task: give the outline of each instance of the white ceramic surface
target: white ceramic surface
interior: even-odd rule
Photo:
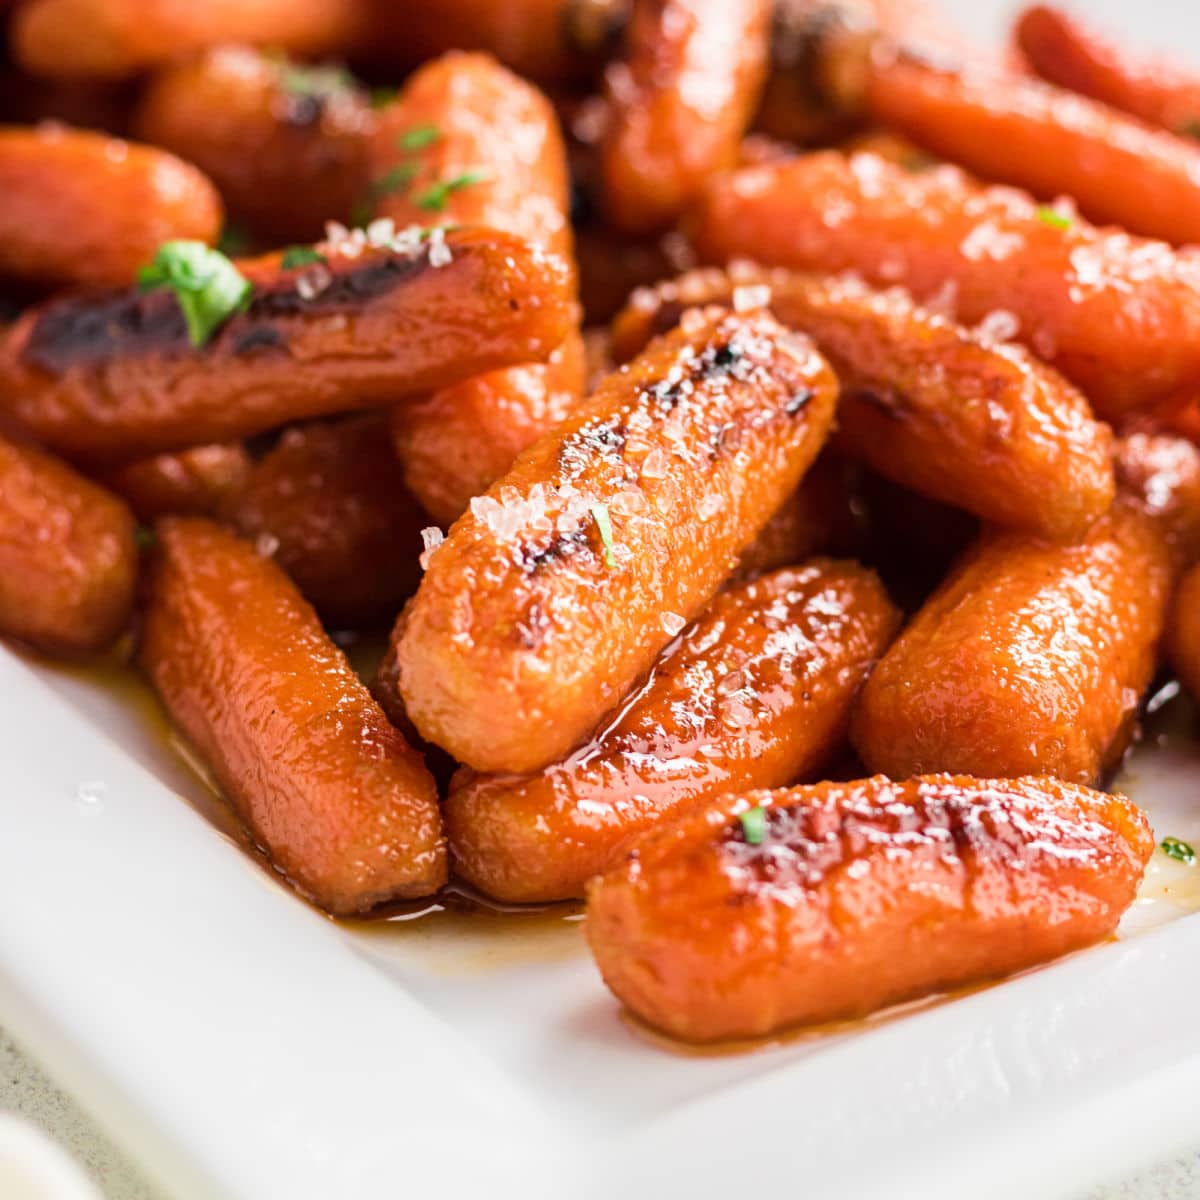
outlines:
[[[84,1175],[54,1142],[32,1125],[11,1117],[0,1116],[0,1196],[7,1200],[101,1200],[100,1195]]]

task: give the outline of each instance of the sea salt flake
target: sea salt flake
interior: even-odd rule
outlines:
[[[437,549],[445,540],[445,535],[439,527],[432,526],[421,529],[421,536],[424,548],[419,560],[422,570],[426,570],[432,556]]]
[[[680,615],[669,611],[664,611],[660,618],[661,626],[666,633],[671,637],[677,636],[685,627],[687,623],[686,619]]]

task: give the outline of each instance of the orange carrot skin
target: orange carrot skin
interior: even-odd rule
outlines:
[[[1142,59],[1114,42],[1106,41],[1062,10],[1038,4],[1026,10],[1015,25],[1016,43],[1040,78],[1175,132],[1194,137],[1200,129],[1200,75],[1161,59]]]
[[[445,882],[447,867],[435,786],[419,755],[389,723],[283,571],[245,542],[203,518],[170,518],[161,523],[140,648],[141,662],[172,718],[212,768],[234,808],[279,871],[305,896],[334,915],[362,912],[387,899],[429,895]]]
[[[166,68],[151,79],[135,114],[134,126],[140,138],[171,151],[202,169],[218,187],[234,220],[270,239],[270,244],[318,241],[328,220],[348,222],[366,183],[366,152],[375,117],[364,91],[350,84],[325,90],[298,91],[289,81],[299,70],[285,61],[247,47],[223,46],[196,60]]]
[[[608,218],[626,234],[647,234],[668,228],[702,188],[712,173],[736,166],[740,141],[753,117],[766,76],[771,5],[767,0],[634,0],[624,61],[609,67],[605,91],[611,108],[609,129],[601,149],[603,188]]]
[[[286,430],[273,450],[254,466],[245,485],[224,511],[236,529],[276,561],[331,627],[354,629],[393,619],[420,579],[421,529],[429,522],[403,483],[391,448],[386,414],[369,414],[340,421],[315,423]]]
[[[69,456],[98,460],[126,459],[243,437],[295,420],[386,405],[497,366],[547,357],[563,340],[574,318],[566,268],[560,260],[505,234],[465,231],[446,235],[449,263],[434,265],[428,240],[416,250],[372,249],[355,253],[344,242],[322,246],[326,263],[284,270],[277,255],[239,265],[256,290],[246,311],[232,316],[202,349],[191,347],[175,296],[168,291],[122,291],[63,298],[26,313],[9,332],[0,353],[3,400],[10,414],[44,442]]]
[[[742,264],[726,272],[703,269],[637,293],[614,323],[613,352],[623,360],[654,333],[670,327],[689,304],[726,303],[736,296],[767,304],[779,320],[812,336],[837,370],[842,384],[838,416],[839,448],[902,485],[1006,527],[1020,528],[1054,539],[1078,538],[1110,505],[1115,493],[1109,428],[1093,418],[1085,398],[1062,377],[1017,346],[1000,343],[985,332],[970,331],[916,305],[901,291],[875,292],[852,280],[827,280],[780,271],[768,272]]]
[[[904,54],[876,54],[865,99],[872,117],[899,130],[920,144],[982,176],[1022,187],[1046,199],[1069,194],[1093,222],[1119,224],[1133,233],[1181,244],[1200,242],[1200,145],[1166,134],[1080,96],[1021,77],[943,71]]]
[[[250,457],[242,443],[233,442],[197,447],[193,449],[139,460],[102,475],[103,483],[128,503],[140,520],[149,523],[168,515],[215,516],[246,483],[252,468]]]
[[[1134,897],[1155,842],[1145,817],[1129,800],[1046,778],[991,780],[935,774],[898,783],[882,777],[725,797],[691,811],[639,841],[623,864],[589,885],[586,933],[598,966],[615,995],[646,1022],[688,1042],[759,1036],[793,1025],[866,1015],[891,1004],[1008,974],[1098,942],[1113,932]],[[749,840],[743,814],[764,807],[760,841]]]
[[[1050,217],[1023,194],[1004,188],[980,189],[952,167],[912,174],[870,155],[843,156],[829,151],[787,163],[740,171],[714,182],[694,213],[694,240],[703,260],[720,264],[736,258],[826,273],[855,271],[875,285],[904,285],[920,300],[952,299],[958,321],[975,324],[999,309],[1013,313],[1020,325],[1015,336],[1080,387],[1100,417],[1112,420],[1200,383],[1200,260],[1153,241],[1096,229],[1078,218],[1066,222]]]
[[[396,455],[402,463],[405,483],[437,523],[446,527],[464,513],[471,498],[482,494],[511,467],[521,453],[558,424],[578,405],[586,387],[587,367],[582,337],[572,332],[545,363],[495,370],[395,408],[392,414],[392,435]]]
[[[220,231],[223,213],[220,199],[210,180],[192,165],[160,149],[127,142],[88,131],[46,125],[0,128],[0,192],[5,198],[0,210],[0,273],[46,285],[125,285],[133,282],[139,268],[151,260],[161,243],[175,238],[214,243]]]
[[[1187,690],[1193,698],[1200,698],[1200,566],[1193,566],[1183,577],[1173,599],[1167,625],[1165,643],[1170,664]]]
[[[832,373],[805,338],[786,332],[766,314],[743,317],[716,309],[655,343],[631,366],[609,377],[583,406],[518,459],[512,470],[471,506],[432,555],[398,642],[401,689],[409,715],[423,736],[480,772],[532,772],[558,760],[586,739],[653,664],[664,646],[707,605],[747,547],[799,482],[829,432],[837,390]],[[496,712],[520,714],[520,719],[497,720]]]
[[[375,210],[402,226],[436,221],[504,230],[574,261],[566,150],[553,106],[539,91],[483,54],[452,53],[424,66],[409,81],[398,99],[383,110],[371,147],[372,181],[379,192]],[[482,375],[396,410],[395,443],[409,487],[438,522],[448,524],[461,515],[471,497],[481,494],[511,467],[518,454],[558,423],[582,396],[585,380],[583,346],[576,330],[545,364],[529,364]],[[458,178],[472,181],[441,196],[436,211],[426,207],[439,184]]]
[[[1155,520],[1121,501],[1077,545],[1061,546],[1010,533],[985,532],[883,658],[862,692],[852,725],[852,741],[868,768],[899,778],[939,769],[985,776],[1040,774],[1091,784],[1117,765],[1132,736],[1140,700],[1153,675],[1174,572],[1168,542]]]
[[[130,620],[137,569],[134,517],[119,499],[40,450],[0,437],[0,633],[16,637],[49,654],[72,657],[104,650],[127,626]]]
[[[1182,570],[1200,557],[1200,449],[1187,440],[1168,433],[1128,432],[1117,440],[1114,452],[1114,465],[1119,488],[1124,498],[1155,520],[1167,539],[1175,561]]]
[[[898,626],[898,614],[874,574],[856,565],[817,560],[803,567],[783,570],[728,589],[658,662],[650,678],[605,731],[571,757],[534,776],[477,776],[465,770],[453,782],[446,809],[447,830],[458,873],[485,893],[507,902],[543,902],[581,897],[587,879],[615,865],[629,840],[685,808],[727,792],[791,783],[818,770],[841,749],[853,697]]]
[[[363,36],[370,15],[363,0],[211,0],[196,4],[165,0],[28,0],[14,16],[11,35],[13,54],[20,66],[34,74],[68,78],[123,78],[168,62],[185,59],[216,45],[241,44],[261,45],[309,56],[342,54]]]

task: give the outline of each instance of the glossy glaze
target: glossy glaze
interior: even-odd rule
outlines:
[[[1173,598],[1168,619],[1165,642],[1171,665],[1190,694],[1195,698],[1200,698],[1200,566],[1193,566],[1182,578]]]
[[[540,769],[580,745],[653,663],[664,646],[701,611],[733,569],[736,560],[799,481],[830,430],[836,390],[832,373],[807,340],[784,330],[765,314],[746,317],[715,310],[651,345],[635,363],[609,377],[586,404],[537,444],[452,527],[445,543],[433,552],[399,644],[401,688],[410,716],[422,734],[477,770],[526,772]],[[611,557],[606,553],[594,506],[600,504],[612,527]]]
[[[1200,383],[1200,262],[1163,244],[1113,230],[1099,230],[1075,216],[1065,228],[1044,218],[1031,198],[1009,188],[978,188],[961,172],[946,166],[914,174],[874,156],[826,152],[785,163],[739,171],[713,183],[694,213],[693,234],[704,261],[722,263],[735,258],[822,272],[856,271],[874,285],[904,285],[923,301],[936,301],[959,320],[976,324],[998,310],[1012,313],[1018,325],[1014,336],[1078,385],[1101,416],[1111,419]]]
[[[435,786],[420,757],[387,720],[284,573],[249,544],[204,519],[170,518],[158,525],[159,545],[150,582],[139,658],[173,720],[200,752],[249,830],[283,875],[317,904],[336,914],[358,913],[384,900],[432,894],[446,879],[446,860]]]
[[[1173,572],[1168,541],[1153,519],[1120,501],[1077,545],[1055,545],[1015,533],[985,532],[923,608],[876,668],[861,695],[852,726],[852,742],[869,768],[900,778],[933,770],[985,776],[1051,775],[1079,783],[1093,783],[1118,764],[1132,734],[1140,700],[1154,673]]]
[[[427,242],[414,252],[370,250],[355,256],[326,245],[327,264],[282,271],[274,257],[243,264],[256,292],[247,311],[231,317],[203,350],[188,346],[182,315],[171,292],[118,292],[54,301],[21,317],[0,350],[1,403],[44,442],[71,455],[93,458],[134,457],[240,437],[308,416],[378,406],[500,365],[548,356],[566,335],[573,314],[563,262],[506,234],[463,231],[445,236],[450,262],[434,267]]]
[[[764,1034],[789,1025],[867,1014],[889,1004],[1016,971],[1103,939],[1132,901],[1154,843],[1146,818],[1130,801],[1049,779],[984,780],[942,775],[894,783],[882,778],[724,797],[645,837],[620,866],[589,886],[586,932],[608,987],[641,1018],[685,1040],[702,1041]],[[759,845],[747,844],[738,814],[766,806],[765,836]]]
[[[769,0],[633,0],[633,13],[625,38],[623,59],[607,68],[605,93],[609,108],[608,126],[601,149],[601,169],[605,210],[610,220],[626,234],[657,233],[670,226],[714,173],[737,165],[741,138],[753,117],[766,76],[771,5]]]
[[[898,626],[899,616],[874,574],[854,564],[817,560],[803,567],[779,571],[723,591],[702,617],[662,654],[651,675],[596,738],[562,762],[533,777],[480,777],[464,770],[452,785],[444,813],[457,872],[488,895],[509,902],[551,901],[582,896],[586,880],[614,865],[631,839],[684,808],[731,791],[780,786],[811,775],[840,751],[853,697]]]
[[[204,446],[139,460],[101,475],[103,483],[127,502],[141,521],[149,522],[166,515],[214,516],[244,486],[253,465],[243,443],[231,442]]]
[[[433,215],[419,203],[437,183],[470,175],[479,179],[448,194],[436,220],[503,230],[547,248],[574,266],[566,151],[554,109],[542,93],[483,54],[450,53],[425,66],[409,79],[400,97],[382,111],[371,149],[371,178],[377,191],[398,171],[415,173],[374,200],[377,212],[403,225],[428,222]],[[561,420],[584,394],[585,366],[579,331],[574,331],[545,364],[532,364],[486,373],[395,410],[395,443],[409,487],[438,522],[446,526],[462,514],[472,496],[481,494],[511,467],[518,454]],[[412,151],[401,143],[406,134],[425,129],[437,130],[431,144]]]
[[[421,530],[429,521],[403,483],[390,443],[386,413],[293,427],[284,432],[275,448],[254,466],[245,485],[223,511],[235,528],[281,566],[327,623],[336,628],[356,628],[392,619],[420,580]]]
[[[632,355],[653,334],[673,325],[687,306],[736,300],[767,305],[780,321],[813,337],[839,375],[838,444],[842,449],[902,485],[996,523],[1054,538],[1077,537],[1110,506],[1114,493],[1109,427],[1093,419],[1086,399],[1058,373],[986,329],[970,330],[916,305],[899,288],[879,293],[851,279],[829,279],[739,265],[726,272],[702,270],[639,292],[613,324],[613,351],[620,361]]]
[[[40,284],[121,286],[133,283],[139,268],[151,262],[162,241],[190,238],[212,244],[219,234],[223,216],[220,198],[209,179],[197,168],[164,150],[48,123],[37,127],[0,127],[0,239],[0,274]]]
[[[1200,557],[1200,447],[1174,434],[1129,432],[1117,439],[1114,448],[1114,468],[1121,493],[1156,521],[1168,538],[1176,562],[1182,569]]]
[[[366,181],[366,148],[375,118],[365,92],[352,84],[306,91],[292,79],[305,80],[296,64],[248,47],[222,46],[199,58],[164,69],[150,80],[133,117],[138,137],[168,149],[200,167],[220,189],[232,219],[271,240],[267,244],[317,241],[329,219],[349,223]]]
[[[102,651],[126,627],[131,616],[137,561],[134,517],[119,499],[41,451],[0,437],[0,632],[17,637],[51,654],[76,655]]]

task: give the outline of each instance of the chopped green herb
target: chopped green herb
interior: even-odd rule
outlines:
[[[289,270],[304,266],[326,262],[325,256],[308,246],[298,245],[286,247],[281,258],[281,269]]]
[[[423,149],[437,141],[441,136],[439,128],[432,124],[423,124],[412,128],[399,135],[397,143],[401,149],[408,151],[415,151]]]
[[[371,90],[369,97],[370,104],[373,109],[380,109],[385,107],[393,101],[398,94],[398,89],[394,87],[376,87]]]
[[[1174,837],[1165,837],[1161,843],[1161,849],[1168,856],[1187,865],[1194,865],[1197,859],[1196,852],[1190,844]]]
[[[610,516],[606,505],[597,502],[590,505],[590,511],[596,523],[604,548],[604,559],[607,567],[614,568],[618,565],[614,553],[615,546]]]
[[[1039,220],[1053,228],[1064,229],[1071,227],[1072,223],[1071,217],[1048,205],[1042,205],[1037,208],[1036,213]]]
[[[296,64],[286,60],[280,64],[279,82],[284,91],[295,97],[324,99],[345,91],[355,86],[355,79],[344,67],[337,65],[311,66]]]
[[[223,230],[218,243],[218,249],[226,255],[232,257],[246,254],[251,247],[251,236],[247,230],[237,224],[227,224]]]
[[[155,545],[156,539],[156,534],[152,528],[144,525],[138,525],[135,532],[135,539],[137,547],[141,550],[146,550],[151,548]]]
[[[372,183],[370,188],[372,195],[377,197],[389,195],[406,188],[411,182],[418,172],[419,166],[415,163],[405,163],[393,167],[377,180]]]
[[[252,293],[251,285],[224,254],[197,241],[176,240],[164,243],[159,249],[152,263],[139,271],[138,283],[143,292],[165,286],[173,291],[185,318],[189,339],[195,347],[203,346],[224,321],[247,304]]]
[[[1200,118],[1192,117],[1182,123],[1179,129],[1179,133],[1183,136],[1200,139]]]
[[[465,172],[455,177],[438,182],[419,195],[415,201],[418,207],[427,211],[443,211],[451,194],[466,187],[486,181],[488,177],[485,172],[474,170]]]
[[[766,835],[766,822],[767,810],[761,806],[750,809],[739,816],[744,838],[747,844],[754,845],[762,844]]]

